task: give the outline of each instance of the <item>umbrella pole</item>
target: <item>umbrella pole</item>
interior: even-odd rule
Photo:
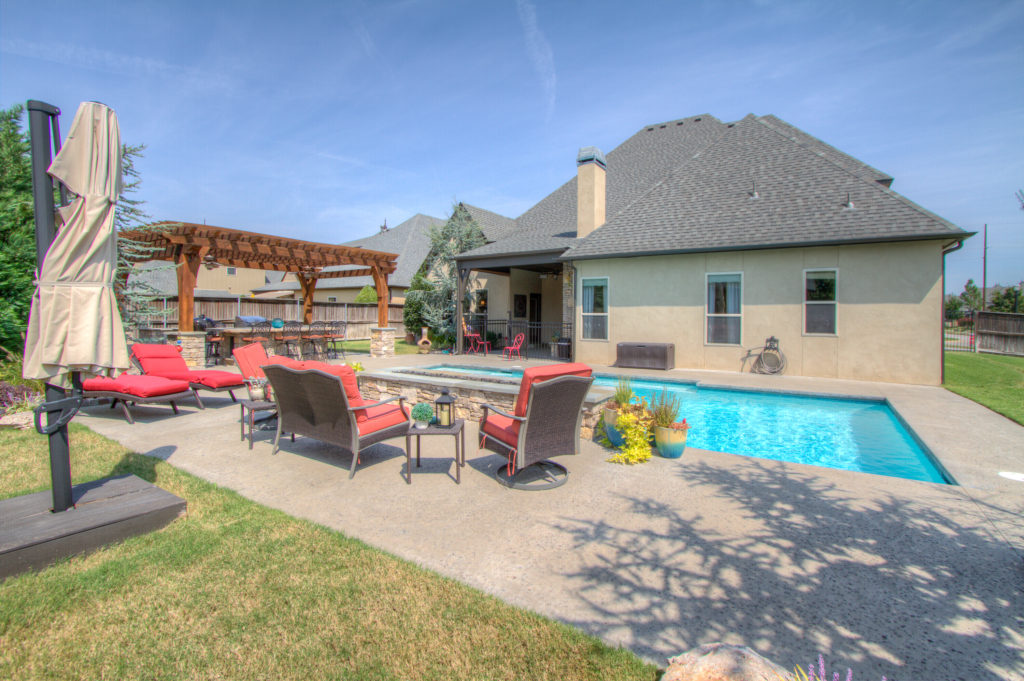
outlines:
[[[60,110],[54,106],[31,99],[28,103],[30,130],[35,223],[36,227],[37,263],[41,265],[50,245],[56,236],[52,179],[47,173],[51,160],[51,121],[60,115]],[[73,507],[67,425],[64,425],[48,434],[52,488],[53,512],[59,512]],[[46,383],[45,392],[45,401],[50,403],[65,399],[67,395],[62,388]],[[57,424],[61,413],[52,411],[47,414],[47,425]],[[81,383],[77,373],[72,376],[76,383]]]

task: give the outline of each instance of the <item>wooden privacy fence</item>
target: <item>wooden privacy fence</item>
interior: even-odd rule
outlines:
[[[259,316],[269,319],[300,320],[302,316],[302,300],[238,298],[195,299],[195,316],[204,315],[220,323],[232,323],[237,316]],[[312,321],[348,321],[346,336],[351,339],[370,338],[370,329],[377,326],[377,305],[373,304],[314,302]],[[158,314],[150,316],[147,324],[155,326],[178,328],[178,309],[176,297],[153,302]],[[397,329],[400,335],[404,334],[402,305],[392,304],[388,306],[389,325]]]
[[[1024,314],[1003,313],[995,312],[978,312],[976,317],[975,330],[978,351],[1020,356],[1024,356]]]

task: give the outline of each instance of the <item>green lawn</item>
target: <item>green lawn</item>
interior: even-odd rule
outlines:
[[[77,482],[130,471],[188,500],[188,514],[162,530],[103,549],[88,556],[71,558],[40,572],[20,575],[0,583],[0,678],[5,679],[581,679],[656,679],[658,671],[624,650],[611,648],[582,632],[512,606],[323,527],[262,506],[149,457],[134,454],[83,427],[71,425],[72,468]],[[46,440],[31,431],[0,431],[0,499],[49,488]]]
[[[368,340],[350,340],[344,341],[343,346],[346,352],[369,354],[370,350],[370,341]],[[418,345],[406,343],[404,339],[396,339],[395,344],[395,351],[397,355],[410,354],[416,354],[418,351]]]
[[[980,353],[958,352],[946,352],[944,386],[948,389],[983,405],[1019,423],[1024,426],[1024,358]]]

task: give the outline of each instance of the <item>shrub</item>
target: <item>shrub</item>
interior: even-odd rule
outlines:
[[[609,462],[626,464],[630,465],[645,462],[651,458],[651,449],[649,440],[651,436],[651,417],[645,405],[641,405],[641,409],[620,410],[617,418],[616,429],[623,433],[624,443],[620,451],[608,459]]]
[[[631,380],[627,377],[620,377],[613,395],[613,400],[619,408],[624,407],[630,404],[634,397]]]
[[[414,420],[419,421],[430,421],[433,417],[433,409],[428,403],[418,403],[412,408],[411,415]]]

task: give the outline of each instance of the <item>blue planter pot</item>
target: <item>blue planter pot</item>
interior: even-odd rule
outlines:
[[[685,450],[688,430],[677,430],[669,428],[655,427],[655,444],[659,453],[662,457],[671,459],[680,458]]]
[[[617,411],[610,409],[604,409],[604,420],[605,432],[608,439],[614,448],[621,448],[624,444],[624,435],[614,426],[617,418]]]

